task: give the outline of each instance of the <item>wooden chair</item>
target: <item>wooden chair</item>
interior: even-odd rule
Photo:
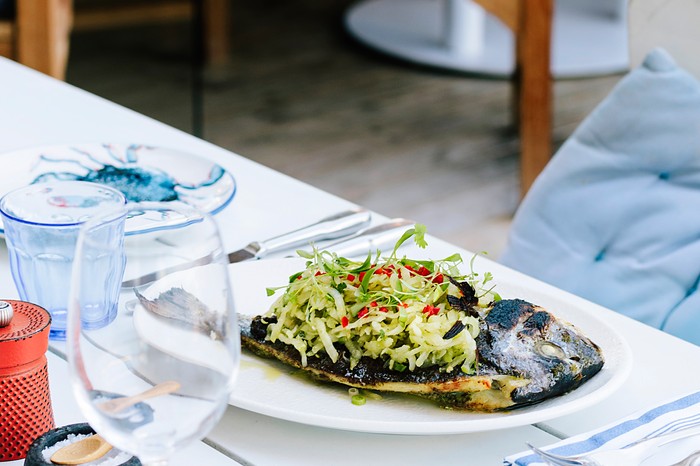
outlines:
[[[487,11],[502,21],[514,33],[516,45],[516,69],[513,77],[514,93],[513,103],[514,115],[520,138],[520,173],[521,195],[524,195],[552,156],[552,125],[553,99],[550,57],[553,14],[553,0],[473,0]]]
[[[700,345],[700,219],[696,213],[700,198],[700,61],[696,51],[700,36],[700,2],[696,0],[631,0],[628,5],[628,29],[631,61],[634,67],[583,122],[563,145],[521,203],[511,225],[508,244],[500,258],[501,263],[548,283]]]
[[[80,7],[75,9],[74,30],[89,30],[121,27],[129,25],[163,23],[175,21],[190,21],[195,14],[201,14],[202,44],[205,65],[211,68],[228,64],[230,57],[230,0],[145,0],[126,2],[120,0],[116,1],[93,2],[89,1],[80,2]]]
[[[513,31],[516,39],[516,71],[513,78],[515,120],[519,130],[521,150],[520,169],[521,193],[523,196],[552,156],[552,142],[551,144],[553,103],[549,53],[542,53],[551,49],[551,28],[553,17],[553,0],[473,0],[500,20]],[[629,0],[628,20],[631,66],[637,66],[651,48],[658,46],[666,48],[681,66],[690,71],[696,76],[700,76],[700,60],[697,56],[697,45],[700,41],[700,29],[697,18],[700,18],[700,2],[692,0]]]
[[[229,58],[229,0],[172,0],[156,2],[147,0],[137,3],[97,3],[93,6],[82,7],[74,12],[73,0],[15,0],[15,14],[13,19],[0,20],[0,55],[10,58],[37,70],[59,79],[64,79],[68,60],[70,34],[73,29],[82,30],[123,26],[129,24],[150,23],[190,19],[194,11],[193,5],[198,1],[201,8],[204,58],[207,65],[212,67],[225,65]]]
[[[72,18],[72,0],[16,0],[14,18],[0,21],[0,55],[13,59],[37,70],[59,79],[64,79],[69,51],[69,40]]]

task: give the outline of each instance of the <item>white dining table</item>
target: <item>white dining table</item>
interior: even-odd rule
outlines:
[[[700,388],[700,371],[693,370],[700,358],[700,348],[501,266],[486,258],[478,257],[479,267],[487,267],[495,276],[517,281],[523,288],[556,295],[586,308],[618,333],[630,348],[632,357],[629,375],[617,390],[585,409],[535,423],[494,430],[436,435],[429,431],[413,434],[374,433],[317,426],[229,406],[220,422],[204,440],[185,448],[172,461],[172,465],[339,465],[380,464],[384,466],[428,464],[451,465],[500,465],[505,456],[524,450],[527,442],[544,445],[599,427],[648,406]],[[53,79],[8,60],[0,58],[0,154],[29,147],[98,142],[138,143],[179,149],[214,161],[234,175],[238,191],[232,203],[216,215],[227,250],[237,249],[254,240],[260,240],[310,224],[325,216],[354,207],[352,203],[263,166],[248,159],[60,81]],[[84,421],[72,396],[61,344],[52,343],[48,356],[52,404],[57,426]],[[6,249],[3,241],[0,250],[0,299],[19,299],[11,277]],[[457,251],[469,258],[471,253],[429,235],[429,248],[423,252],[408,246],[407,252],[443,258]],[[375,211],[372,222],[381,223],[387,219]],[[23,464],[19,460],[7,465]],[[242,370],[239,379],[247,375]]]

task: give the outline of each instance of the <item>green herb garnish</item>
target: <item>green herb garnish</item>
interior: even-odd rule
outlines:
[[[319,356],[324,353],[335,362],[345,350],[352,368],[362,357],[379,358],[393,371],[414,370],[419,367],[437,366],[442,371],[458,370],[469,373],[474,372],[476,361],[476,337],[479,331],[478,320],[459,309],[453,309],[446,298],[450,294],[457,296],[461,292],[449,279],[469,282],[483,302],[492,302],[498,295],[486,286],[493,278],[489,272],[482,277],[474,270],[474,257],[469,261],[469,274],[459,271],[464,262],[460,254],[453,254],[442,260],[416,260],[398,256],[398,249],[411,239],[422,249],[427,246],[425,225],[416,224],[401,236],[388,257],[383,257],[380,252],[369,252],[363,260],[356,261],[314,248],[310,252],[300,251],[299,256],[308,260],[306,269],[291,276],[287,286],[267,289],[268,296],[283,288],[285,293],[278,298],[266,315],[276,316],[277,321],[267,326],[267,340],[280,341],[298,349],[303,366],[309,357]],[[463,325],[464,329],[455,333],[455,325]]]

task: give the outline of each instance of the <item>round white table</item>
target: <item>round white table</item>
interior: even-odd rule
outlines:
[[[385,53],[411,62],[452,70],[504,77],[510,76],[514,68],[514,42],[512,32],[497,19],[469,0],[362,0],[347,10],[345,18],[346,29],[361,43]],[[556,0],[554,12],[551,58],[553,77],[558,78],[586,77],[624,72],[629,67],[626,18],[626,2],[622,0]]]

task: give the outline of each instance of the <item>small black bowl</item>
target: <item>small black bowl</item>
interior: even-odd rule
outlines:
[[[80,423],[59,427],[51,430],[36,439],[31,445],[27,453],[24,463],[25,466],[56,466],[49,460],[44,460],[42,451],[61,441],[67,439],[70,434],[79,435],[91,435],[96,433],[88,423]],[[141,463],[137,457],[133,456],[129,459],[119,465],[121,466],[141,466]]]

